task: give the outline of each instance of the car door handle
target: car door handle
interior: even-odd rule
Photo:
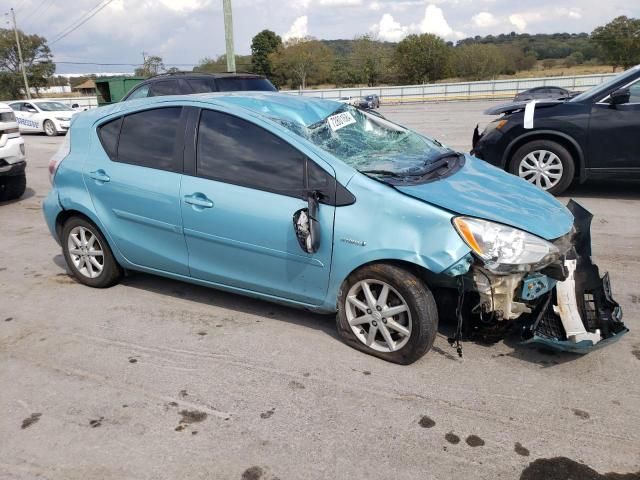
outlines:
[[[212,208],[214,205],[213,201],[212,201],[203,194],[199,193],[195,193],[191,195],[185,195],[184,199],[185,203],[198,207],[205,208]]]
[[[100,169],[99,170],[93,171],[89,173],[89,177],[99,182],[108,182],[110,181],[110,177],[108,176],[104,170]]]

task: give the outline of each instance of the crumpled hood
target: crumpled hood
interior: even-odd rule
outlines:
[[[573,224],[573,216],[567,208],[552,196],[526,181],[508,173],[472,156],[466,155],[465,165],[456,173],[448,177],[425,184],[408,186],[396,185],[397,189],[403,193],[458,214],[480,218],[505,224],[518,228],[548,240],[553,240],[569,232]]]
[[[514,111],[521,110],[525,108],[527,104],[532,102],[534,100],[524,100],[520,101],[517,101],[490,107],[483,112],[486,115],[498,115],[504,113],[510,113]],[[539,100],[536,100],[536,108],[543,108],[552,107],[566,103],[566,100],[548,99],[543,99]]]

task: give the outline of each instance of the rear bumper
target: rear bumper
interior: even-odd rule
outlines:
[[[56,227],[56,221],[59,215],[64,210],[60,204],[58,194],[54,187],[49,193],[42,203],[43,213],[46,222],[50,232],[58,244],[61,244]]]
[[[26,161],[23,160],[16,163],[11,164],[7,164],[2,160],[0,160],[0,177],[7,176],[16,176],[24,174],[26,167]]]

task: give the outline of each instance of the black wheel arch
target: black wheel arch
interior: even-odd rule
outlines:
[[[507,146],[502,157],[501,166],[504,170],[508,169],[512,154],[525,144],[537,140],[550,140],[558,143],[567,149],[576,163],[575,167],[576,175],[581,183],[586,180],[586,170],[583,150],[579,143],[572,137],[565,133],[552,130],[535,130],[521,135],[512,140]]]

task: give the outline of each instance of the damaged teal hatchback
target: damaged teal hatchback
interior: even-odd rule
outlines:
[[[546,193],[527,182],[394,123],[377,114],[332,101],[265,92],[230,93],[151,98],[112,105],[76,115],[64,148],[49,163],[53,187],[43,206],[49,229],[61,246],[70,271],[81,283],[98,288],[114,285],[126,270],[142,271],[321,312],[337,312],[338,333],[350,346],[401,365],[414,362],[432,347],[440,318],[450,316],[458,323],[452,342],[477,333],[503,333],[508,325],[517,325],[522,339],[580,353],[615,340],[626,332],[619,305],[611,298],[609,282],[590,261],[589,214],[575,203],[566,208]]]

